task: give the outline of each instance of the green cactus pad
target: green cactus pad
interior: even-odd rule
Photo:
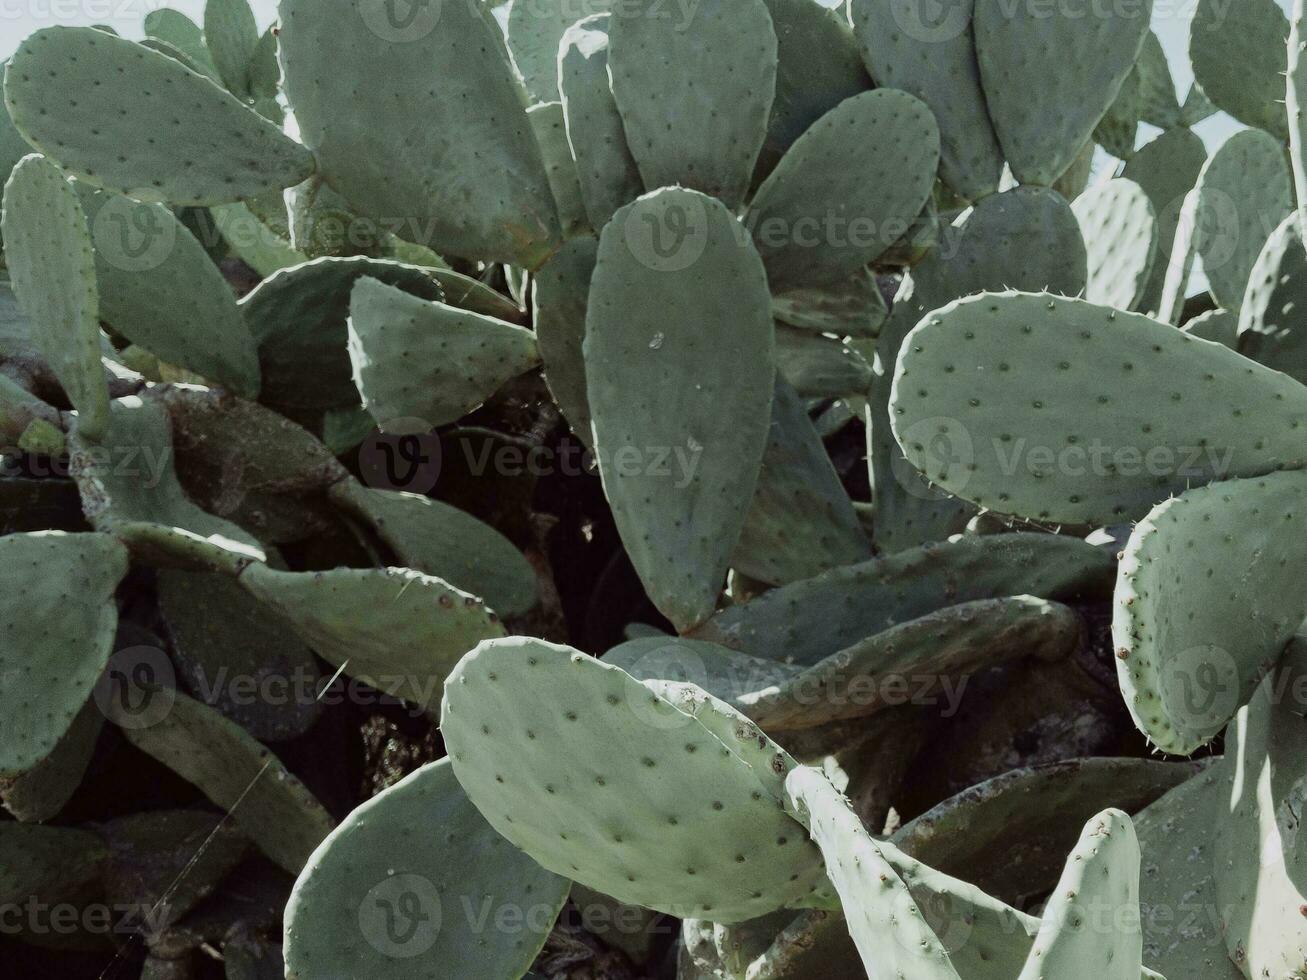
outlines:
[[[772,312],[777,321],[802,329],[856,338],[875,338],[890,313],[873,273],[866,269],[860,269],[844,281],[812,287],[800,287],[772,297]]]
[[[254,397],[259,389],[259,367],[256,349],[230,287],[199,242],[164,205],[139,203],[119,195],[79,185],[79,195],[94,245],[101,318],[119,334],[172,365],[191,370],[246,397]]]
[[[823,116],[796,141],[755,195],[745,220],[766,266],[771,287],[777,293],[796,287],[844,280],[875,260],[904,235],[929,198],[939,162],[941,134],[927,105],[905,92],[883,89],[852,96]]]
[[[259,42],[259,34],[254,15],[247,0],[206,0],[204,8],[204,41],[225,88],[242,100],[251,94],[250,69],[252,60]]]
[[[127,552],[108,535],[50,532],[0,536],[0,564],[7,580],[2,595],[6,641],[0,667],[7,680],[3,688],[0,715],[0,776],[11,777],[26,772],[51,754],[85,704],[110,655],[117,622],[114,591],[128,569]]]
[[[1294,209],[1292,179],[1283,146],[1265,132],[1249,130],[1235,134],[1210,158],[1197,182],[1198,201],[1193,245],[1202,258],[1213,295],[1221,307],[1238,313],[1254,266],[1270,234]]]
[[[30,324],[33,338],[79,413],[80,430],[91,440],[102,436],[108,423],[109,399],[100,362],[101,350],[94,256],[86,221],[75,191],[55,165],[33,154],[16,165],[4,188],[3,230],[6,262],[18,302]]]
[[[1093,139],[1109,154],[1126,161],[1132,156],[1137,139],[1141,110],[1139,80],[1136,72],[1132,71],[1127,77],[1116,98],[1094,130]]]
[[[13,778],[0,778],[0,801],[8,812],[21,822],[45,822],[56,816],[70,800],[80,785],[94,753],[105,718],[93,698],[84,704],[51,752],[21,775]]]
[[[570,26],[562,36],[557,56],[557,76],[565,116],[567,136],[575,162],[586,212],[593,229],[602,229],[618,209],[644,192],[639,170],[629,150],[621,118],[609,84],[608,71],[608,15],[601,14],[586,18]]]
[[[1150,199],[1140,186],[1127,179],[1117,178],[1094,186],[1076,198],[1071,207],[1080,224],[1088,255],[1088,280],[1084,297],[1091,302],[1126,310],[1138,310],[1144,299],[1158,252],[1159,225]]]
[[[499,980],[524,974],[540,950],[569,891],[570,882],[543,869],[498,834],[466,796],[446,758],[423,767],[354,810],[313,853],[292,892],[285,919],[286,977],[296,980],[342,975],[422,980],[437,976],[470,980]],[[519,927],[501,927],[513,915]]]
[[[926,980],[958,980],[959,974],[939,937],[934,933],[906,884],[900,879],[878,843],[868,834],[844,798],[823,773],[802,766],[789,773],[785,784],[790,810],[805,825],[827,861],[828,872],[839,893],[851,933],[869,976],[909,976]]]
[[[1244,975],[1228,956],[1221,930],[1213,868],[1220,814],[1229,796],[1231,781],[1227,766],[1219,763],[1181,785],[1137,815],[1134,822],[1141,849],[1140,903],[1143,931],[1145,964],[1170,978],[1192,977],[1207,980],[1240,980]]]
[[[1180,213],[1186,194],[1194,187],[1207,159],[1207,151],[1200,137],[1186,128],[1175,128],[1165,132],[1139,149],[1126,163],[1121,176],[1138,184],[1149,198],[1158,222],[1157,254],[1143,298],[1137,308],[1144,313],[1159,310],[1170,258],[1175,244]]]
[[[533,324],[546,382],[552,395],[574,432],[588,447],[591,443],[591,420],[583,354],[583,345],[591,279],[597,258],[598,244],[593,238],[578,238],[567,243],[534,277],[532,293]]]
[[[475,409],[511,379],[533,368],[539,361],[534,336],[524,328],[437,302],[429,302],[366,275],[355,284],[350,303],[348,351],[357,388],[369,413],[383,426],[398,418],[417,418],[436,426],[454,422]]]
[[[446,687],[441,727],[459,782],[492,826],[546,867],[618,899],[680,916],[734,923],[785,907],[810,904],[826,884],[820,855],[769,788],[787,768],[783,754],[762,735],[748,757],[743,750],[756,728],[746,724],[728,746],[702,722],[621,671],[564,647],[525,637],[483,644],[460,662]],[[775,767],[759,773],[748,760],[769,749]]]
[[[915,858],[947,873],[961,875],[987,893],[1020,906],[1051,890],[1062,871],[1067,852],[1074,846],[1079,827],[1106,804],[1133,814],[1193,776],[1203,766],[1132,758],[1082,758],[1010,771],[966,789],[904,825],[892,838],[895,844]]]
[[[1225,310],[1212,310],[1198,316],[1186,323],[1182,328],[1184,332],[1200,339],[1220,343],[1233,350],[1239,350],[1238,329],[1240,317]],[[1254,356],[1253,360],[1261,360]]]
[[[311,258],[338,255],[363,254],[373,256],[381,251],[381,241],[386,233],[374,219],[357,216],[344,198],[317,176],[289,190],[285,196],[285,203],[288,214],[291,246]]]
[[[881,631],[961,602],[1026,594],[1057,600],[1107,592],[1115,568],[1110,554],[1074,538],[1040,534],[1000,534],[960,539],[926,546],[839,569],[771,591],[747,603],[725,609],[696,632],[696,637],[770,660],[810,666]]]
[[[584,350],[595,443],[604,487],[624,544],[655,605],[684,631],[711,615],[753,494],[768,437],[774,381],[773,354],[774,335],[766,278],[760,259],[722,203],[690,190],[664,188],[620,210],[603,233],[588,306]],[[663,230],[685,232],[676,247],[663,253]]]
[[[1303,382],[1307,382],[1307,331],[1302,330],[1297,314],[1307,302],[1307,253],[1299,213],[1294,211],[1268,239],[1250,275],[1242,306],[1237,315],[1238,349],[1251,359]]]
[[[330,495],[335,502],[369,523],[407,566],[446,581],[480,598],[501,616],[519,616],[530,610],[538,598],[535,571],[524,555],[497,530],[466,513],[440,501],[409,493],[370,489],[351,479],[334,484]]]
[[[1307,855],[1299,840],[1307,747],[1298,695],[1291,695],[1307,677],[1307,641],[1299,637],[1290,644],[1279,667],[1263,683],[1247,707],[1239,712],[1227,731],[1224,764],[1236,775],[1229,792],[1216,807],[1215,847],[1213,853],[1216,898],[1226,945],[1232,959],[1251,976],[1293,976],[1307,960],[1307,920],[1301,911],[1307,901],[1304,871]]]
[[[242,312],[258,345],[263,384],[261,395],[263,403],[310,429],[319,429],[324,412],[358,406],[359,395],[352,378],[347,341],[351,292],[357,280],[365,275],[429,300],[444,300],[445,294],[429,270],[396,262],[362,257],[328,258],[293,266],[267,278],[241,301]]]
[[[288,239],[263,223],[243,201],[210,208],[210,215],[215,226],[232,253],[251,267],[261,277],[268,277],[280,270],[307,262],[309,258],[291,247]]]
[[[837,339],[776,323],[775,328],[775,354],[778,374],[804,398],[823,399],[865,394],[871,388],[872,368],[855,348]]]
[[[38,31],[26,39],[10,61],[5,83],[6,102],[19,130],[29,142],[81,180],[143,200],[179,204],[207,205],[235,201],[297,184],[315,170],[312,154],[209,80],[171,58],[143,46],[91,28],[55,27]],[[123,147],[153,139],[149,153],[122,154]],[[75,102],[53,96],[71,90],[82,94]]]
[[[58,903],[85,892],[86,888],[95,884],[109,857],[108,849],[102,837],[88,830],[7,822],[0,823],[0,903],[10,908],[20,908],[29,901]]]
[[[1166,53],[1156,32],[1150,30],[1146,36],[1133,72],[1138,81],[1139,114],[1141,120],[1166,131],[1182,125],[1181,110]]]
[[[1176,237],[1164,277],[1160,296],[1156,305],[1156,316],[1160,321],[1178,326],[1182,320],[1188,293],[1188,286],[1197,254],[1196,245],[1199,232],[1198,226],[1200,197],[1196,186],[1186,195],[1180,210],[1177,225]]]
[[[524,311],[515,302],[479,280],[447,268],[425,266],[427,273],[440,284],[445,293],[445,301],[454,306],[473,312],[518,324],[527,323]],[[413,246],[413,253],[421,251],[421,246]],[[438,259],[433,253],[428,253],[428,257]]]
[[[216,573],[161,570],[156,579],[159,615],[170,641],[177,673],[191,692],[263,742],[292,740],[308,731],[321,715],[322,704],[314,699],[322,686],[313,654],[284,620],[259,603],[229,577]],[[259,685],[252,696],[248,684],[252,681]]]
[[[865,560],[871,556],[870,545],[859,524],[851,502],[809,417],[803,402],[790,385],[778,377],[774,396],[772,424],[757,486],[730,564],[738,571],[768,584],[779,585],[813,576],[832,568]]]
[[[1152,0],[1097,10],[1090,17],[1066,7],[1049,8],[1027,5],[1011,7],[981,1],[975,8],[974,28],[979,68],[986,100],[998,139],[1015,177],[1021,182],[1049,185],[1067,169],[1114,100],[1134,66],[1150,25]]]
[[[1259,128],[1273,135],[1278,142],[1285,142],[1289,136],[1284,107],[1287,39],[1290,33],[1289,21],[1275,0],[1244,0],[1230,5],[1216,0],[1199,0],[1190,26],[1189,51],[1196,83],[1211,102],[1246,125]]]
[[[1296,0],[1292,9],[1291,28],[1287,43],[1287,79],[1286,106],[1290,152],[1290,159],[1299,206],[1299,214],[1307,222],[1307,117],[1303,114],[1307,105],[1307,25],[1307,7]]]
[[[1112,980],[1138,980],[1142,969],[1142,937],[1139,931],[1128,928],[1103,929],[1104,921],[1115,926],[1121,913],[1132,915],[1138,906],[1141,855],[1139,843],[1130,817],[1118,810],[1108,809],[1091,819],[1086,825],[1044,910],[1038,935],[1018,980],[1042,980],[1047,977],[1094,976]]]
[[[535,269],[560,244],[558,221],[547,177],[497,25],[479,0],[449,0],[411,10],[407,19],[397,19],[395,9],[348,0],[281,0],[279,44],[285,87],[306,144],[315,152],[323,177],[362,213],[386,223],[403,220],[402,237],[463,258],[504,261]]]
[[[743,200],[767,132],[776,87],[777,39],[765,0],[703,0],[692,7],[666,9],[659,0],[631,0],[609,18],[609,69],[612,91],[621,114],[631,153],[649,190],[679,185],[718,198],[729,208],[736,209]]]
[[[89,442],[76,430],[70,441],[70,469],[81,493],[84,512],[95,527],[122,537],[136,553],[151,561],[177,562],[183,566],[235,572],[251,561],[263,561],[266,556],[259,542],[237,525],[201,510],[185,494],[173,468],[173,450],[168,416],[160,406],[133,396],[113,401],[109,429],[101,445]]]
[[[565,35],[572,26],[582,19],[597,19],[608,13],[612,0],[543,0],[538,3],[513,5],[509,10],[505,32],[507,45],[532,103],[547,103],[559,100],[561,84],[561,61]]]
[[[926,256],[906,278],[896,298],[894,312],[882,330],[876,348],[876,376],[869,401],[869,460],[876,504],[875,538],[880,548],[888,553],[934,541],[961,530],[975,509],[931,487],[903,456],[889,423],[891,377],[905,336],[925,314],[970,293],[1014,287],[1076,295],[1084,290],[1087,279],[1086,249],[1075,214],[1058,192],[1038,187],[1019,187],[984,199],[945,233],[942,244]],[[931,450],[948,450],[947,444],[932,440]]]
[[[261,565],[246,568],[239,581],[250,593],[284,617],[321,657],[348,674],[383,692],[434,712],[439,704],[442,683],[461,656],[482,641],[505,635],[496,615],[477,598],[431,576],[409,569],[338,569],[322,572],[284,572]]]
[[[292,874],[298,874],[310,855],[331,830],[335,822],[309,790],[273,754],[238,725],[211,708],[180,693],[171,692],[169,710],[157,719],[132,713],[113,701],[109,702],[109,718],[118,725],[129,742],[197,787],[213,803],[230,813],[237,826],[272,860]]]
[[[765,0],[777,40],[777,68],[775,93],[766,135],[754,175],[755,184],[765,179],[796,140],[821,117],[846,99],[873,87],[854,36],[843,10],[801,0]]]
[[[965,200],[978,200],[997,190],[1004,160],[982,90],[975,49],[972,20],[976,0],[951,0],[933,10],[925,0],[853,0],[850,7],[851,19],[869,69],[879,84],[910,92],[928,105],[938,120],[941,140],[940,176],[953,191]]]
[[[590,232],[589,220],[583,200],[578,168],[569,143],[563,106],[561,102],[547,102],[530,107],[527,114],[537,141],[545,166],[547,177],[557,209],[564,237],[569,238]]]
[[[199,66],[201,73],[217,78],[217,70],[211,55],[205,45],[201,28],[186,15],[172,8],[163,7],[149,12],[145,15],[143,25],[147,38],[153,38],[165,43],[179,51],[188,59]]]
[[[1307,463],[1307,441],[1297,430],[1307,417],[1307,389],[1220,346],[1196,339],[1148,317],[1049,295],[1008,292],[962,300],[930,315],[906,338],[890,396],[893,427],[907,458],[945,489],[995,511],[1043,521],[1101,526],[1136,518],[1170,494],[1215,479],[1255,475]],[[953,459],[930,458],[925,443],[937,434],[952,441]],[[1264,422],[1250,430],[1249,418]]]
[[[1307,554],[1298,547],[1297,518],[1307,516],[1307,473],[1290,472],[1202,487],[1160,504],[1134,530],[1122,557],[1114,601],[1113,638],[1120,684],[1135,723],[1162,751],[1187,755],[1217,735],[1277,660],[1307,612],[1307,599],[1292,583],[1298,574],[1307,574]]]

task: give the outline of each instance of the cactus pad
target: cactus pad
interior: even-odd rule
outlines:
[[[1002,293],[962,300],[930,315],[906,339],[891,394],[891,420],[905,454],[935,484],[1000,513],[1063,523],[1107,525],[1138,517],[1171,493],[1217,478],[1254,475],[1307,462],[1307,442],[1297,430],[1307,418],[1307,389],[1220,346],[1197,339],[1144,316],[1044,294]],[[948,460],[926,450],[928,441],[948,439],[955,451]],[[1263,427],[1249,429],[1249,418],[1265,419]]]
[[[695,718],[621,671],[569,649],[532,639],[516,638],[481,645],[459,664],[446,687],[442,729],[460,783],[494,828],[546,867],[621,900],[681,916],[733,922],[812,902],[825,885],[821,857],[769,788],[786,768],[782,755],[772,746],[774,768],[760,774],[741,752],[754,726],[734,750]]]
[[[537,955],[568,893],[570,882],[546,871],[500,836],[466,797],[447,759],[425,766],[354,810],[311,856],[288,902],[285,930],[286,976],[295,980],[347,973],[354,976],[385,976],[400,980],[423,980],[435,976],[475,980],[501,980],[523,974]],[[499,926],[509,915],[518,917],[519,929]]]
[[[1136,724],[1161,750],[1185,755],[1217,736],[1238,707],[1246,702],[1307,614],[1307,599],[1291,583],[1298,574],[1307,574],[1307,553],[1298,544],[1297,523],[1307,519],[1307,473],[1297,471],[1217,484],[1190,491],[1160,505],[1135,527],[1121,561],[1114,601],[1113,635],[1120,685]]]
[[[1199,0],[1193,14],[1189,38],[1189,54],[1196,83],[1209,100],[1244,124],[1264,130],[1283,143],[1289,135],[1284,111],[1287,39],[1290,33],[1289,22],[1276,0],[1244,0],[1230,5],[1217,0]]]
[[[528,109],[528,117],[538,144],[565,238],[591,232],[583,199],[578,169],[568,138],[563,106],[559,101],[536,104]]]
[[[1246,357],[1307,383],[1307,331],[1302,330],[1297,314],[1307,303],[1307,256],[1300,215],[1296,210],[1276,230],[1267,241],[1250,275],[1242,306],[1237,314],[1238,348]]]
[[[1125,310],[1137,310],[1144,299],[1158,252],[1158,224],[1152,203],[1142,188],[1128,179],[1117,178],[1098,185],[1082,193],[1071,206],[1078,219],[1088,252],[1088,279],[1085,297],[1088,301]]]
[[[55,166],[37,155],[25,157],[13,170],[4,189],[3,226],[5,257],[19,304],[31,323],[32,335],[78,412],[81,431],[91,440],[102,436],[108,424],[109,400],[100,363],[99,311],[93,251],[85,217],[73,188]]]
[[[533,324],[540,356],[543,362],[545,380],[554,399],[576,435],[589,446],[591,440],[591,421],[583,355],[583,342],[591,279],[597,258],[597,241],[584,236],[570,241],[535,275],[532,292]]]
[[[754,248],[740,237],[737,222],[721,203],[691,190],[664,188],[620,210],[603,232],[588,305],[584,351],[595,442],[604,488],[624,543],[655,605],[683,630],[698,624],[712,612],[754,490],[768,437],[774,381],[773,354],[774,332],[765,273]],[[681,233],[669,251],[660,251],[667,233]]]
[[[314,172],[313,155],[210,80],[171,58],[136,43],[91,28],[55,27],[38,31],[26,39],[10,61],[5,83],[6,103],[19,130],[29,142],[81,180],[146,201],[204,205],[236,201],[297,184]],[[123,147],[150,140],[150,153],[123,154]],[[67,92],[81,93],[75,102],[54,95]]]
[[[108,535],[38,532],[0,537],[0,564],[7,580],[3,595],[4,629],[7,637],[0,660],[0,673],[7,679],[0,692],[0,776],[17,776],[50,756],[85,704],[110,655],[117,622],[114,591],[128,569],[126,550]]]

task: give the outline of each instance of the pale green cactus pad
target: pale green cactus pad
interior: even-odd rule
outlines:
[[[1212,310],[1198,316],[1189,321],[1181,328],[1183,332],[1204,340],[1220,343],[1233,350],[1239,350],[1240,346],[1238,335],[1240,316],[1224,310]]]
[[[172,365],[187,369],[248,398],[258,394],[260,379],[256,347],[230,288],[197,239],[164,205],[140,203],[108,191],[101,191],[79,184],[79,194],[95,250],[95,263],[101,318],[120,334]]]
[[[0,779],[0,801],[8,812],[21,822],[45,822],[58,815],[79,787],[90,763],[104,722],[104,716],[92,697],[85,703],[50,753],[19,776]]]
[[[1181,209],[1186,195],[1194,187],[1207,159],[1207,151],[1201,139],[1189,129],[1175,128],[1163,133],[1139,149],[1126,163],[1121,176],[1138,184],[1149,198],[1158,222],[1157,254],[1143,299],[1136,308],[1143,312],[1153,312],[1159,310],[1171,255],[1175,247]]]
[[[536,268],[560,244],[558,220],[546,174],[497,25],[479,0],[448,0],[409,11],[406,19],[385,5],[359,4],[353,0],[281,0],[279,46],[285,89],[305,140],[327,181],[361,212],[386,224],[400,222],[396,234],[435,249],[472,259],[507,261]],[[409,122],[416,117],[424,121],[416,131]]]
[[[1217,0],[1198,0],[1190,27],[1189,52],[1196,83],[1211,102],[1244,124],[1267,131],[1282,143],[1289,135],[1284,108],[1286,64],[1286,40],[1291,32],[1289,22],[1276,0],[1243,0],[1228,5]]]
[[[872,368],[858,350],[840,340],[777,322],[775,326],[775,354],[778,376],[784,379],[803,398],[824,399],[866,395],[872,383]]]
[[[777,68],[775,93],[766,135],[754,175],[755,184],[765,179],[791,145],[818,119],[846,99],[873,87],[843,8],[834,9],[802,0],[765,0],[777,40]]]
[[[1118,810],[1109,809],[1092,818],[1086,825],[1043,912],[1039,932],[1018,980],[1042,980],[1047,977],[1094,976],[1112,980],[1135,980],[1142,975],[1142,936],[1136,929],[1115,927],[1123,914],[1131,915],[1138,909],[1141,850],[1130,817]]]
[[[1291,976],[1307,960],[1307,919],[1300,911],[1307,902],[1304,870],[1307,854],[1299,840],[1307,746],[1297,695],[1283,694],[1297,689],[1307,675],[1307,642],[1298,637],[1288,646],[1281,665],[1265,680],[1249,704],[1235,718],[1226,733],[1226,764],[1233,776],[1229,791],[1216,808],[1215,846],[1213,855],[1217,905],[1229,955],[1252,976]]]
[[[1049,185],[1070,166],[1130,74],[1149,29],[1153,1],[1102,9],[1087,17],[1067,7],[1010,6],[977,2],[974,19],[975,43],[985,97],[998,139],[1014,175],[1019,182]]]
[[[843,281],[880,256],[908,231],[930,195],[939,161],[940,134],[935,119],[925,104],[907,93],[885,89],[855,95],[836,106],[799,137],[755,195],[745,220],[766,266],[771,289],[780,292],[799,286]]]
[[[6,642],[0,660],[0,672],[6,679],[0,693],[0,777],[20,776],[51,755],[82,709],[110,656],[118,615],[113,593],[129,567],[127,553],[111,536],[99,534],[69,534],[54,531],[0,536],[0,567],[4,568],[3,611]]]
[[[515,638],[482,645],[459,664],[446,687],[442,727],[455,771],[467,794],[494,828],[549,869],[628,902],[682,916],[733,922],[818,900],[827,887],[820,855],[771,790],[787,764],[773,745],[768,771],[758,772],[750,761],[760,750],[745,754],[747,735],[726,744],[700,721],[620,670],[563,647],[528,638]]]
[[[692,7],[668,9],[657,0],[632,0],[610,16],[609,75],[629,145],[647,190],[680,185],[720,199],[729,208],[737,208],[744,197],[765,138],[775,92],[778,56],[776,34],[764,0],[703,0]]]
[[[211,56],[224,85],[231,93],[243,99],[251,94],[250,68],[259,42],[259,34],[254,15],[247,0],[205,0],[203,30],[205,46]]]
[[[870,559],[871,546],[860,526],[852,504],[798,395],[786,381],[777,378],[770,432],[755,493],[731,561],[733,569],[774,586],[811,577],[832,568]]]
[[[876,505],[875,538],[882,551],[892,552],[938,540],[961,530],[974,511],[970,505],[933,488],[903,456],[889,423],[889,405],[892,376],[905,336],[926,314],[964,296],[989,289],[1020,288],[1078,295],[1085,289],[1087,280],[1086,249],[1075,214],[1058,192],[1038,187],[1021,187],[987,197],[943,233],[941,246],[930,253],[906,276],[895,299],[894,311],[877,339],[875,368],[877,373],[869,400],[869,461]],[[930,453],[951,453],[949,442],[932,438],[927,446]]]
[[[109,399],[100,360],[99,306],[93,251],[84,214],[73,189],[56,166],[33,154],[16,165],[5,186],[3,220],[5,258],[19,305],[31,324],[31,334],[79,413],[79,426],[88,439],[100,439],[108,425]]]
[[[764,267],[753,247],[741,237],[735,219],[720,202],[691,190],[664,188],[619,211],[603,232],[589,299],[584,345],[590,409],[601,476],[622,540],[655,605],[683,630],[710,616],[751,500],[768,438],[774,380],[774,331]],[[667,233],[680,237],[668,251],[660,251]]]
[[[880,291],[875,275],[866,269],[860,269],[851,276],[839,282],[810,287],[799,287],[772,297],[772,311],[777,321],[803,329],[857,338],[875,338],[889,315],[885,298]]]
[[[519,616],[530,610],[537,600],[536,575],[529,561],[509,540],[492,527],[443,502],[410,493],[368,488],[351,479],[335,483],[331,489],[331,499],[371,525],[406,566],[446,581],[480,598],[501,616]]]
[[[1253,269],[1267,239],[1294,209],[1293,184],[1283,146],[1265,132],[1248,129],[1230,138],[1208,161],[1196,185],[1198,199],[1193,241],[1209,280],[1211,292],[1222,308],[1238,313]]]
[[[1248,358],[1307,383],[1307,331],[1302,330],[1297,314],[1307,302],[1307,255],[1299,211],[1294,211],[1267,240],[1250,275],[1242,305],[1237,314],[1238,347]]]
[[[637,165],[628,148],[626,135],[608,79],[608,14],[599,14],[582,20],[569,27],[561,38],[561,46],[556,54],[558,83],[565,118],[567,138],[574,158],[583,202],[592,227],[600,231],[616,211],[643,193],[643,185]]]
[[[1000,513],[1069,524],[1107,525],[1138,517],[1172,493],[1216,479],[1256,475],[1307,462],[1307,443],[1298,428],[1307,418],[1307,390],[1293,380],[1262,367],[1221,346],[1197,339],[1147,317],[1051,295],[1007,292],[964,299],[930,315],[906,338],[891,397],[891,420],[906,457],[947,490]],[[926,444],[938,435],[952,441],[953,459],[931,458]],[[1251,418],[1266,419],[1264,427],[1249,429]]]
[[[383,426],[399,418],[419,418],[433,426],[453,422],[475,409],[508,381],[538,365],[539,358],[533,334],[521,327],[437,302],[430,302],[365,275],[353,287],[348,325],[348,351],[355,383],[370,414]]]
[[[395,697],[434,712],[438,705],[444,680],[462,655],[482,641],[505,635],[497,616],[479,599],[435,578],[407,568],[365,569],[340,568],[323,572],[286,572],[259,565],[246,568],[239,581],[249,592],[286,618],[318,654],[345,673]]]
[[[332,829],[334,821],[310,791],[267,749],[237,725],[203,703],[179,693],[153,689],[153,698],[170,700],[166,712],[135,713],[115,701],[109,702],[108,713],[130,743],[196,786],[213,803],[232,814],[232,819],[265,855],[292,874],[298,874],[313,851]]]
[[[557,101],[560,97],[560,47],[570,27],[585,18],[594,18],[607,13],[611,6],[610,0],[544,0],[538,3],[514,4],[509,11],[506,29],[507,44],[532,102],[545,103]]]
[[[1139,115],[1141,120],[1166,131],[1183,124],[1181,120],[1181,109],[1166,53],[1156,32],[1150,30],[1146,36],[1133,72],[1138,82]]]
[[[540,149],[564,237],[568,238],[591,232],[585,205],[583,200],[578,168],[569,143],[563,106],[561,102],[554,101],[530,106],[527,114]]]
[[[723,610],[696,633],[696,637],[770,660],[810,666],[883,630],[961,602],[1026,594],[1044,596],[1054,600],[1107,592],[1115,569],[1109,554],[1075,538],[1038,534],[1002,534],[960,539],[913,549],[833,571],[768,592],[746,603]]]
[[[1291,165],[1299,204],[1299,214],[1307,221],[1307,206],[1303,203],[1307,194],[1307,117],[1303,114],[1307,105],[1307,34],[1307,7],[1299,0],[1295,0],[1292,11],[1291,29],[1287,44],[1288,52],[1286,106]]]
[[[426,980],[432,976],[496,980],[525,973],[543,944],[572,884],[540,867],[496,832],[464,793],[447,758],[423,767],[354,810],[310,857],[291,895],[285,921],[286,977],[307,980],[344,970],[358,976],[385,976],[401,980]],[[499,928],[509,915],[522,915],[521,928]]]
[[[242,312],[257,343],[263,380],[261,400],[271,408],[313,430],[319,429],[324,412],[356,407],[360,403],[347,346],[351,293],[356,282],[364,276],[384,282],[428,300],[445,300],[445,293],[430,270],[393,261],[354,256],[324,258],[286,268],[264,280],[241,301]]]
[[[1307,518],[1307,473],[1295,471],[1217,484],[1189,491],[1158,506],[1136,526],[1122,557],[1114,600],[1113,639],[1121,688],[1136,725],[1163,751],[1185,755],[1214,738],[1252,694],[1307,614],[1307,599],[1291,583],[1300,570],[1307,575],[1307,552],[1298,545],[1297,522]]]
[[[534,277],[532,291],[533,324],[546,382],[552,395],[576,435],[587,445],[591,444],[591,420],[583,354],[583,345],[591,279],[597,258],[598,245],[593,238],[583,237],[568,242]]]
[[[11,60],[5,79],[6,103],[20,132],[29,142],[81,180],[146,201],[204,205],[236,201],[297,184],[314,172],[313,155],[214,83],[171,58],[136,43],[91,28],[57,27],[40,30],[26,39]],[[149,153],[123,154],[123,146],[153,139]],[[75,102],[55,96],[71,90],[82,94]]]
[[[851,19],[869,69],[879,84],[907,91],[927,104],[939,122],[942,154],[940,164],[941,177],[956,194],[967,200],[978,200],[997,190],[1004,160],[983,93],[975,49],[972,21],[976,0],[952,0],[933,9],[926,0],[853,0],[850,6]]]
[[[203,73],[217,77],[217,70],[213,63],[212,57],[205,45],[201,28],[186,15],[172,8],[164,7],[150,11],[145,15],[143,25],[147,38],[154,38],[169,45],[182,53],[186,58],[200,66]]]
[[[265,552],[257,540],[238,526],[201,509],[186,496],[173,469],[173,451],[168,414],[158,405],[133,396],[113,402],[109,429],[102,443],[92,443],[76,430],[72,436],[70,469],[82,496],[83,508],[95,528],[117,534],[146,559],[202,569],[236,572],[251,561],[264,561]]]
[[[1144,190],[1137,184],[1125,178],[1118,178],[1090,187],[1070,205],[1080,223],[1088,254],[1088,280],[1084,298],[1092,302],[1125,310],[1136,310],[1144,300],[1158,252],[1159,225],[1153,206]]]

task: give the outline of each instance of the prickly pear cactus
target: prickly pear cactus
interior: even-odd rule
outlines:
[[[220,968],[230,980],[883,980],[1266,980],[1307,976],[1300,836],[1307,495],[1304,2],[1199,0],[1181,53],[1162,5],[910,0],[489,0],[210,0],[96,28],[40,22],[8,50],[0,124],[0,806],[0,959],[14,976],[197,980]]]

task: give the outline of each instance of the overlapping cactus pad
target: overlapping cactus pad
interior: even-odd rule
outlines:
[[[1142,0],[207,0],[131,22],[68,27],[43,10],[3,63],[0,163],[0,975],[84,980],[1305,980],[1307,958],[1307,382],[1307,0],[1198,0],[1182,51],[1175,6]]]

